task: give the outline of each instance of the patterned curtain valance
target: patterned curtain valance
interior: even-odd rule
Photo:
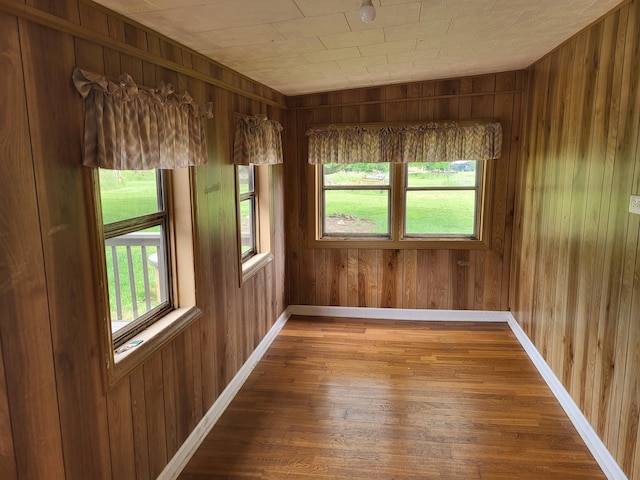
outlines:
[[[197,104],[186,91],[180,96],[174,93],[173,86],[163,82],[154,90],[139,88],[128,74],[123,74],[118,83],[108,80],[104,76],[75,68],[73,75],[74,84],[85,100],[85,126],[83,162],[85,166],[121,170],[170,169],[205,164],[207,160],[204,120],[212,117],[212,103]]]
[[[265,115],[260,114],[251,116],[243,115],[235,113],[236,123],[234,142],[234,163],[237,165],[247,165],[252,164],[256,165],[275,164],[283,163],[281,132],[283,128],[279,122],[273,120],[269,120]]]
[[[396,163],[494,159],[500,156],[502,145],[502,131],[500,122],[464,124],[460,125],[454,122],[447,123],[430,123],[402,126],[385,126],[379,129],[356,126],[331,126],[323,128],[311,128],[306,132],[309,139],[309,164],[346,163],[370,163],[391,162]]]

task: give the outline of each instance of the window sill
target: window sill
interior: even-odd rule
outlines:
[[[246,261],[242,263],[241,280],[241,284],[245,282],[263,268],[269,263],[273,260],[273,255],[269,252],[255,255]]]
[[[108,388],[111,388],[157,352],[166,344],[172,340],[194,321],[202,315],[202,311],[197,306],[189,306],[175,309],[135,336],[127,342],[142,340],[139,345],[121,353],[115,353],[112,349],[110,358],[107,363]]]

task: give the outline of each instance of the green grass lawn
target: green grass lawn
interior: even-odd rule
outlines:
[[[122,171],[100,170],[100,184],[102,203],[103,220],[105,224],[158,211],[156,188],[156,176],[155,171]]]
[[[440,191],[408,191],[406,213],[406,233],[418,235],[456,234],[469,235],[474,234],[475,200],[475,191],[444,190]],[[374,233],[388,233],[388,193],[384,190],[328,190],[325,194],[325,215],[330,216],[346,216],[355,217],[368,226],[366,230],[358,229],[353,232]],[[422,171],[408,176],[410,187],[465,186],[475,185],[475,172],[435,172]],[[326,176],[329,185],[360,185],[362,181],[362,172],[340,172]],[[350,227],[345,227],[344,233],[351,233]]]
[[[156,187],[156,171],[118,171],[100,170],[100,184],[103,220],[105,224],[158,211]],[[122,309],[122,319],[117,315],[114,267],[112,249],[109,245],[106,249],[106,259],[111,316],[111,320],[133,320],[133,306],[130,276],[128,268],[127,249],[122,246],[116,247]],[[131,247],[131,254],[138,315],[146,313],[145,291],[143,262],[143,253],[141,247]],[[156,279],[156,269],[148,263],[149,292],[151,299],[151,309],[158,305],[158,287]],[[147,259],[153,254],[158,254],[156,247],[146,247],[144,255]],[[159,226],[145,231],[160,232]]]

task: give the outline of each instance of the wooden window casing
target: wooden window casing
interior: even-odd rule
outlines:
[[[101,323],[99,330],[105,390],[112,388],[177,336],[202,315],[202,311],[196,306],[195,269],[193,240],[195,235],[194,186],[193,167],[163,172],[166,177],[164,196],[167,214],[167,267],[172,273],[168,280],[167,292],[170,297],[168,308],[163,308],[161,312],[154,312],[153,321],[145,323],[144,328],[137,328],[131,337],[126,340],[137,340],[142,342],[135,347],[120,353],[116,352],[112,331],[107,276],[105,244],[105,230],[102,214],[99,173],[98,169],[85,169],[88,190],[92,192],[90,216],[92,220],[91,237],[95,254],[93,258],[95,275],[96,311]]]
[[[147,215],[124,219],[112,223],[104,224],[103,231],[105,241],[124,235],[143,231],[150,228],[159,227],[161,231],[160,240],[160,246],[157,250],[158,271],[162,272],[158,277],[158,288],[162,289],[164,297],[157,306],[130,321],[128,325],[116,331],[112,331],[112,340],[114,347],[118,347],[173,309],[173,295],[171,286],[170,249],[170,238],[169,234],[170,230],[168,205],[167,196],[168,192],[167,171],[156,170],[156,179],[158,211]],[[128,256],[129,264],[133,260]],[[132,277],[128,281],[133,282]]]
[[[257,240],[258,229],[257,224],[259,220],[258,215],[255,174],[255,166],[251,165],[245,166],[239,164],[236,168],[236,185],[238,201],[238,224],[240,239],[240,249],[242,262],[246,261],[258,253]],[[246,189],[244,192],[242,188],[243,183],[241,179],[243,172],[246,172]],[[242,216],[243,205],[247,205],[246,218]],[[243,232],[243,226],[247,228]]]
[[[308,207],[309,223],[308,242],[310,248],[419,249],[462,249],[467,250],[488,249],[490,244],[491,203],[495,170],[495,160],[481,161],[476,193],[476,204],[475,235],[405,235],[404,203],[406,196],[406,164],[390,164],[391,199],[390,218],[391,233],[387,239],[382,236],[354,236],[324,235],[324,217],[323,206],[324,202],[323,165],[308,165],[309,173],[309,198]]]
[[[274,245],[275,228],[272,221],[274,208],[273,201],[271,170],[271,165],[252,165],[247,166],[239,165],[235,166],[236,184],[237,239],[239,283],[241,286],[261,269],[273,260],[272,245]],[[252,244],[251,248],[243,252],[241,202],[250,202],[252,214],[251,230]],[[240,172],[241,168],[249,168],[250,174],[250,187],[247,192],[241,192]]]
[[[320,207],[322,214],[320,215],[321,229],[323,233],[323,238],[350,239],[387,240],[391,238],[392,222],[392,185],[393,169],[389,169],[390,178],[386,179],[382,178],[378,181],[369,184],[359,185],[327,185],[324,180],[323,166],[319,166],[319,170],[320,182],[321,186],[319,192],[321,196],[320,203]],[[340,191],[380,192],[387,196],[387,231],[383,233],[362,233],[356,234],[334,233],[328,232],[326,224],[327,215],[325,214],[325,210],[327,203],[327,194],[331,192],[337,192]],[[384,164],[385,168],[389,164]]]

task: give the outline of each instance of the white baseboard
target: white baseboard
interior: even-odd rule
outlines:
[[[349,307],[325,306],[291,305],[287,308],[291,315],[315,316],[331,316],[343,318],[360,318],[421,321],[450,321],[495,322],[508,322],[511,317],[510,312],[463,310],[446,310],[379,308]]]
[[[561,382],[556,376],[514,317],[509,313],[510,317],[508,321],[510,327],[539,372],[566,413],[588,448],[609,480],[627,480],[627,477],[590,424]]]
[[[175,480],[211,430],[283,327],[291,315],[314,316],[331,316],[345,318],[360,318],[425,321],[507,322],[515,335],[564,410],[603,471],[609,480],[629,480],[559,380],[510,312],[451,310],[428,310],[319,306],[291,305],[282,314],[261,342],[189,436],[159,476],[157,480]]]
[[[158,477],[157,480],[175,480],[179,475],[202,443],[240,389],[278,334],[285,325],[290,316],[287,308],[281,315],[234,377],[204,416]]]

